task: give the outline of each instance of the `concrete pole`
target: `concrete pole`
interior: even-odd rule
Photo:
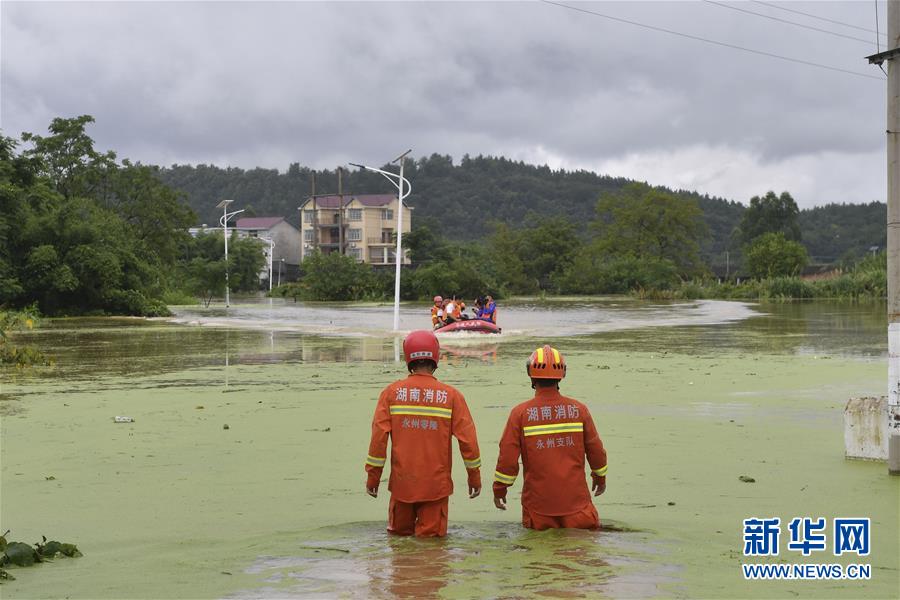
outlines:
[[[343,169],[339,166],[337,170],[338,199],[339,201],[338,211],[339,217],[339,254],[344,255],[344,209],[342,185],[342,175]]]
[[[311,180],[311,189],[312,207],[313,217],[311,222],[313,230],[313,249],[314,251],[318,249],[318,218],[316,200],[316,174],[313,170]]]
[[[230,305],[230,288],[229,279],[228,256],[228,230],[227,223],[228,219],[227,208],[227,204],[223,209],[224,248],[225,260],[225,280],[226,284],[225,293],[225,305],[227,309]]]
[[[888,467],[890,475],[900,475],[900,56],[896,54],[886,60],[888,77],[887,86],[887,222],[889,357],[888,424],[887,431],[889,436],[888,457]],[[900,46],[900,0],[888,0],[888,48],[896,51]]]
[[[270,246],[269,253],[268,261],[269,281],[268,280],[269,288],[269,292],[272,292],[273,284],[272,286],[274,272],[273,271],[273,257],[274,253],[275,243],[273,239],[267,239]],[[280,277],[279,279],[279,286],[280,284]]]
[[[402,257],[402,226],[403,220],[404,176],[404,170],[405,154],[400,157],[400,171],[398,185],[397,241],[395,259],[396,266],[395,271],[394,317],[393,322],[393,331],[399,331],[400,282]]]

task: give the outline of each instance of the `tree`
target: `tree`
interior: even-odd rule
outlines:
[[[48,129],[52,135],[46,137],[26,132],[22,134],[23,141],[31,142],[34,146],[24,154],[40,159],[41,173],[49,179],[54,189],[66,199],[77,196],[86,197],[96,197],[105,195],[103,188],[116,168],[114,152],[99,153],[94,148],[94,143],[85,130],[87,124],[95,122],[91,115],[83,115],[72,119],[54,118]]]
[[[773,191],[768,191],[763,197],[755,196],[751,198],[750,205],[743,215],[739,226],[740,234],[743,245],[749,244],[762,235],[769,233],[782,233],[787,240],[800,242],[801,233],[798,221],[799,209],[791,195],[786,190],[777,197]]]
[[[488,246],[490,250],[490,260],[495,272],[499,275],[500,284],[509,291],[513,293],[531,293],[537,289],[536,282],[526,276],[523,262],[520,256],[520,252],[522,236],[519,232],[512,229],[507,225],[502,223],[493,223],[494,230],[488,241]]]
[[[225,282],[224,239],[222,232],[213,232],[198,235],[185,245],[182,268],[188,280],[185,286],[187,291],[195,294],[204,299],[208,304],[212,296],[223,294]],[[255,238],[240,238],[233,232],[229,239],[228,273],[230,290],[250,292],[258,290],[260,285],[259,274],[265,265],[265,258],[261,241]],[[216,273],[222,281],[216,283]]]
[[[217,295],[223,295],[225,286],[225,263],[224,258],[217,260],[211,260],[197,256],[184,266],[187,277],[187,291],[196,295],[204,302],[206,307],[210,305],[212,298]]]
[[[229,255],[228,259],[230,286],[233,290],[249,292],[259,290],[260,284],[259,274],[266,264],[266,260],[263,250],[263,242],[255,238],[240,238],[233,233],[229,243]]]
[[[596,249],[602,254],[612,257],[622,257],[629,256],[672,261],[682,274],[691,274],[700,269],[699,242],[707,229],[696,201],[677,197],[671,193],[639,183],[627,184],[619,193],[604,194],[596,205],[596,219],[591,226],[598,236]]]
[[[763,278],[794,276],[798,275],[806,265],[808,261],[807,253],[803,245],[796,241],[788,240],[782,232],[762,234],[747,246],[745,253],[747,268],[754,277]]]
[[[450,253],[446,240],[435,232],[439,224],[429,218],[426,222],[417,224],[410,232],[403,237],[403,245],[406,250],[412,263],[417,265],[434,261],[449,261]]]
[[[160,182],[154,169],[125,162],[116,165],[114,152],[97,152],[84,128],[94,120],[87,115],[73,119],[53,119],[48,136],[22,134],[32,146],[17,155],[15,141],[5,138],[0,143],[0,301],[17,308],[36,303],[42,312],[50,314],[108,313],[150,315],[167,314],[160,297],[175,280],[176,259],[193,214],[179,203],[176,194]]]
[[[351,257],[334,252],[326,254],[316,251],[309,255],[302,263],[303,275],[301,282],[303,297],[310,300],[348,301],[361,299],[372,291],[375,281],[371,266],[356,261]]]
[[[189,238],[188,229],[196,220],[196,214],[182,202],[178,193],[163,184],[159,178],[159,168],[131,163],[127,158],[111,177],[111,193],[107,199],[107,206],[113,210],[126,222],[145,253],[153,256],[161,265],[173,265],[179,256],[179,251]]]
[[[567,268],[581,247],[581,241],[578,237],[573,223],[562,217],[544,219],[534,216],[532,222],[538,222],[535,226],[524,229],[521,233],[519,248],[519,255],[526,277],[535,282],[540,289],[549,289],[552,285],[552,278]]]
[[[620,294],[638,290],[670,290],[679,280],[677,267],[668,259],[644,258],[639,259],[633,256],[626,256],[610,258],[597,252],[595,247],[585,247],[575,258],[572,264],[556,278],[555,282],[560,292],[566,294]]]

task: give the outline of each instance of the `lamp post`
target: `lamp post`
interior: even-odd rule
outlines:
[[[397,231],[397,241],[395,257],[395,289],[393,330],[398,332],[399,328],[400,275],[401,271],[402,249],[402,230],[403,200],[411,193],[411,186],[408,180],[403,177],[404,165],[404,158],[412,151],[409,149],[390,162],[400,164],[400,170],[399,175],[390,172],[359,164],[349,163],[353,166],[379,173],[389,180],[398,190]]]
[[[225,305],[227,309],[230,305],[229,271],[228,268],[228,231],[227,222],[231,217],[244,211],[244,209],[228,213],[228,206],[234,201],[230,199],[224,199],[215,207],[223,209],[223,215],[220,219],[220,224],[222,225],[224,233],[225,251]]]

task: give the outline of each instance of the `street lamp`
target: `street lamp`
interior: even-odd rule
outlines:
[[[228,231],[227,222],[231,217],[244,211],[244,209],[228,213],[228,206],[234,201],[230,199],[224,199],[215,207],[223,209],[223,216],[219,219],[224,231],[225,251],[225,281],[226,285],[225,294],[225,305],[227,309],[230,305],[229,271],[228,269]]]
[[[379,173],[389,180],[398,190],[397,231],[397,241],[395,257],[395,289],[393,330],[398,332],[399,328],[400,275],[401,271],[402,249],[402,228],[403,200],[411,193],[411,186],[409,181],[403,177],[404,165],[403,159],[412,151],[410,149],[390,162],[395,163],[399,162],[400,168],[399,175],[390,172],[359,164],[349,163],[353,166]]]

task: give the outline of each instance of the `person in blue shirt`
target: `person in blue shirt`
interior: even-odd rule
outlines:
[[[497,310],[496,303],[491,295],[486,295],[483,306],[478,312],[478,318],[487,321],[497,324]]]

